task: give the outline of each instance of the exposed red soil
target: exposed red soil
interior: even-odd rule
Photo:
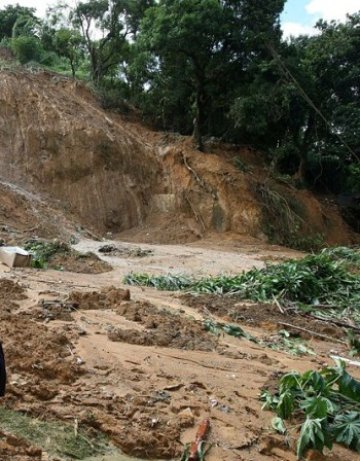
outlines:
[[[17,238],[19,233],[26,231],[28,235],[55,236],[70,236],[79,232],[74,219],[101,235],[110,232],[133,240],[163,243],[184,243],[207,237],[213,232],[221,234],[229,232],[242,236],[250,236],[267,241],[266,220],[263,204],[255,192],[257,186],[275,188],[286,199],[292,197],[302,209],[302,226],[300,234],[305,237],[322,235],[327,243],[342,243],[355,241],[357,237],[342,220],[336,207],[328,202],[320,201],[313,195],[270,176],[261,153],[256,153],[248,147],[210,143],[206,154],[196,151],[190,138],[153,132],[136,122],[132,122],[101,109],[97,100],[82,84],[48,72],[40,72],[35,75],[18,70],[11,72],[2,71],[3,84],[0,91],[1,110],[4,114],[4,123],[0,130],[0,164],[3,178],[0,186],[4,193],[0,201],[0,219],[8,229],[5,239],[11,241]],[[248,168],[244,172],[235,165],[238,157]]]

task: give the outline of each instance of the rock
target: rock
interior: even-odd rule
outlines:
[[[191,409],[190,408],[186,408],[178,413],[177,417],[180,425],[180,427],[185,428],[193,427],[195,423],[195,418],[193,413]]]

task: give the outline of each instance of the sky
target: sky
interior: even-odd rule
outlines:
[[[344,21],[347,14],[351,14],[360,11],[360,0],[288,0],[286,4],[284,12],[282,16],[282,26],[285,36],[305,34],[311,34],[315,32],[314,26],[319,19]]]
[[[286,37],[293,35],[295,36],[306,33],[310,34],[315,33],[314,26],[318,19],[322,18],[329,21],[333,19],[342,21],[346,18],[346,14],[360,11],[360,0],[287,0],[284,12],[282,16],[282,26]],[[14,4],[18,3],[22,5],[36,8],[40,16],[45,16],[45,13],[47,5],[56,3],[56,0],[0,0],[0,7],[10,4]]]

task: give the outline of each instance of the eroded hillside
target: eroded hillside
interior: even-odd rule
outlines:
[[[2,73],[0,91],[1,110],[0,147],[0,162],[2,174],[8,181],[16,182],[29,189],[51,194],[55,198],[60,200],[63,208],[75,211],[83,222],[100,230],[115,228],[121,230],[136,226],[142,223],[147,211],[152,189],[157,181],[158,166],[148,147],[119,124],[115,123],[100,110],[93,99],[74,82],[47,74],[9,73]]]
[[[0,164],[2,180],[44,197],[62,212],[72,213],[81,224],[101,234],[110,231],[116,234],[132,229],[124,236],[155,242],[175,242],[194,241],[212,232],[245,235],[265,240],[270,236],[281,243],[291,243],[291,239],[286,240],[286,235],[293,232],[295,240],[299,235],[320,236],[330,243],[343,243],[352,241],[354,237],[333,206],[319,201],[309,193],[273,179],[257,155],[247,149],[220,145],[209,146],[207,155],[193,150],[190,139],[154,133],[136,123],[127,122],[117,115],[103,111],[94,96],[81,84],[54,74],[41,72],[33,74],[20,71],[2,71],[0,90]],[[277,238],[282,229],[285,238]]]

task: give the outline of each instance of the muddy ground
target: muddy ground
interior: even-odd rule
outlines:
[[[307,334],[303,337],[316,354],[294,357],[286,351],[277,351],[245,339],[214,335],[204,330],[203,321],[206,317],[216,321],[236,323],[256,338],[263,339],[283,328],[280,322],[302,327],[307,320],[282,314],[276,306],[251,305],[232,297],[196,296],[156,291],[148,288],[127,287],[122,284],[122,277],[129,272],[169,273],[201,276],[209,274],[232,273],[264,265],[264,261],[301,256],[297,252],[246,242],[225,242],[221,245],[210,241],[195,245],[138,245],[121,242],[104,242],[118,247],[119,251],[104,254],[98,251],[105,243],[83,240],[75,248],[80,251],[92,251],[113,267],[112,271],[99,274],[76,274],[66,271],[0,268],[0,335],[6,352],[8,365],[8,393],[2,404],[8,409],[26,413],[35,419],[66,422],[91,431],[103,433],[125,455],[142,459],[180,459],[184,444],[193,439],[199,422],[206,416],[211,419],[210,448],[205,461],[243,461],[295,460],[294,450],[270,429],[272,414],[261,410],[259,395],[263,387],[281,373],[293,370],[303,371],[332,363],[330,355],[334,353],[348,357],[347,347],[335,340],[341,337],[341,330],[315,321],[306,324],[307,328],[330,337],[328,341]],[[0,428],[0,460],[43,460],[56,458],[43,449]],[[355,454],[337,446],[332,453],[323,458],[310,452],[311,459],[353,461]],[[125,459],[118,452],[109,459],[119,461]],[[360,378],[359,368],[351,367],[351,373]],[[106,458],[95,456],[98,461]]]

